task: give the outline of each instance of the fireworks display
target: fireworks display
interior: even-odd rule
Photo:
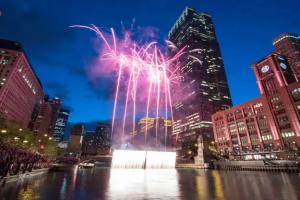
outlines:
[[[100,61],[110,66],[111,73],[117,73],[112,119],[112,135],[116,129],[116,123],[115,122],[118,108],[122,108],[123,112],[121,130],[119,126],[117,131],[121,131],[121,143],[125,143],[126,125],[131,122],[133,134],[136,129],[136,114],[143,112],[147,120],[150,116],[156,118],[161,117],[173,119],[172,108],[172,101],[170,89],[170,83],[177,80],[179,77],[177,72],[179,67],[178,60],[184,53],[185,48],[181,49],[177,49],[171,41],[166,42],[168,49],[176,49],[176,53],[171,57],[167,57],[161,50],[156,42],[149,42],[145,44],[139,44],[131,40],[130,34],[126,33],[121,39],[117,38],[114,29],[110,29],[109,33],[103,31],[94,25],[89,26],[75,25],[71,27],[88,29],[96,33],[103,43],[101,50]],[[156,120],[155,129],[156,138],[158,134],[158,120]],[[147,141],[148,123],[146,121],[145,145]],[[167,137],[167,128],[165,125],[165,137]],[[137,100],[142,98],[142,102]],[[136,104],[143,104],[142,106]],[[125,95],[120,95],[122,93]]]

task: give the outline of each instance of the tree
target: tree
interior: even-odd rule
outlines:
[[[57,146],[55,142],[53,141],[51,137],[47,136],[45,136],[39,137],[30,130],[28,129],[24,129],[19,126],[18,123],[11,121],[3,123],[0,134],[0,142],[12,147],[14,147],[35,153],[37,152],[44,153],[46,157],[52,158],[56,156],[57,154]]]

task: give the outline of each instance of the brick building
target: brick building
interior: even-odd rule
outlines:
[[[298,79],[300,78],[300,36],[290,33],[284,33],[280,35],[273,40],[273,44],[277,53],[284,55],[289,61],[289,63],[292,69],[295,73]]]
[[[39,107],[42,103],[43,95],[42,86],[40,82],[28,60],[19,42],[4,40],[0,39],[0,112],[6,120],[12,120],[18,123],[23,127],[27,127],[30,121],[35,107]]]
[[[288,62],[288,59],[282,55],[273,53],[252,65],[256,78],[260,94],[260,97],[254,99],[248,102],[214,114],[212,118],[214,130],[215,143],[219,152],[222,154],[235,156],[238,155],[257,155],[266,154],[271,151],[276,152],[281,152],[284,150],[297,150],[300,146],[300,83]]]

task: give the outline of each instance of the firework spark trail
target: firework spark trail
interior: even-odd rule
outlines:
[[[117,83],[115,95],[114,104],[113,110],[112,123],[112,129],[111,133],[115,132],[114,131],[114,126],[116,114],[117,103],[119,91],[121,77],[122,71],[122,65],[123,67],[122,63],[119,68]]]
[[[165,119],[168,119],[169,109],[170,106],[170,115],[173,121],[172,99],[170,89],[170,82],[176,82],[180,77],[177,72],[179,68],[179,66],[175,64],[178,60],[185,52],[185,48],[179,49],[171,42],[167,40],[167,46],[178,53],[167,59],[157,47],[157,42],[152,42],[142,45],[138,45],[131,41],[130,34],[131,33],[125,32],[123,40],[117,40],[115,32],[111,27],[109,37],[105,37],[104,32],[94,25],[89,26],[75,25],[70,27],[84,28],[95,32],[105,44],[101,53],[101,61],[109,62],[110,67],[108,70],[112,75],[116,70],[117,76],[115,95],[113,107],[112,120],[112,128],[111,134],[113,134],[115,129],[115,124],[117,109],[119,105],[120,88],[123,83],[121,80],[129,74],[130,74],[126,91],[125,90],[126,96],[124,107],[122,130],[122,136],[121,140],[123,144],[126,122],[128,114],[129,99],[130,93],[132,96],[132,126],[133,135],[135,134],[136,122],[137,96],[138,87],[142,90],[146,87],[148,88],[146,99],[147,100],[146,111],[145,140],[145,145],[146,147],[149,122],[150,109],[155,109],[150,105],[155,105],[150,101],[155,98],[152,96],[156,94],[156,125],[155,124],[156,143],[157,145],[158,131],[158,118],[161,110],[165,110]],[[164,101],[164,108],[160,110],[161,101]],[[165,144],[166,146],[167,127],[165,127]],[[160,93],[164,93],[164,98],[161,98]],[[175,70],[171,70],[171,66],[175,66]],[[117,70],[113,67],[117,65]],[[199,62],[198,59],[191,57]]]
[[[136,114],[136,100],[137,84],[137,76],[136,78],[134,73],[133,76],[134,76],[133,81],[133,116],[132,121],[133,119],[132,123],[133,125],[132,130],[133,136],[134,138],[135,130],[135,125],[136,121],[135,123],[136,118],[135,120]]]
[[[167,149],[167,132],[168,128],[167,124],[168,112],[168,93],[167,80],[167,71],[164,67],[163,69],[164,81],[164,91],[167,91],[167,92],[164,93],[165,105],[165,120],[164,124],[165,138],[164,142],[165,146],[165,152]],[[172,105],[171,106],[172,108]],[[172,122],[173,124],[173,121]]]
[[[156,67],[155,71],[157,78],[156,76],[157,86],[157,91],[156,108],[156,122],[155,129],[156,141],[155,139],[156,143],[156,145],[157,147],[158,133],[159,115],[159,111],[160,95],[160,84],[159,69],[157,57],[157,51],[155,51],[155,61]]]
[[[132,68],[130,75],[128,84],[126,97],[124,109],[123,120],[122,130],[122,134],[121,139],[125,138],[124,137],[125,127],[126,124],[127,110],[129,96],[131,89],[130,91],[131,87],[132,77],[134,71],[133,70]],[[122,143],[124,142],[123,140]]]
[[[149,111],[150,105],[150,101],[152,90],[152,86],[153,82],[151,80],[150,85],[148,91],[147,103],[146,112],[146,118],[145,133],[144,139],[145,146],[146,148],[147,139],[148,129]]]

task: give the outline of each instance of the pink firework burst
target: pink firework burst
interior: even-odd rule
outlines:
[[[150,113],[154,113],[155,117],[157,118],[164,114],[165,119],[171,117],[173,122],[172,105],[172,101],[170,89],[170,83],[178,81],[180,78],[177,73],[179,68],[178,60],[185,52],[185,48],[177,49],[174,44],[169,41],[166,42],[168,49],[176,49],[177,53],[171,57],[166,56],[161,50],[156,42],[149,42],[145,44],[139,44],[131,40],[130,35],[125,33],[121,39],[117,39],[114,29],[110,29],[109,33],[103,31],[95,25],[87,26],[75,25],[70,27],[72,27],[88,29],[96,33],[98,37],[102,40],[104,45],[101,51],[101,61],[108,63],[110,67],[112,67],[111,73],[117,72],[117,76],[115,93],[112,117],[112,136],[115,129],[115,124],[117,109],[122,106],[123,110],[121,133],[121,143],[124,143],[125,133],[125,127],[127,122],[132,123],[132,131],[134,134],[136,127],[136,119],[137,107],[138,107],[140,112],[144,112],[148,120]],[[145,143],[146,145],[147,137],[148,123],[146,122]],[[138,98],[138,96],[144,100],[138,103],[144,105],[142,106],[137,106]],[[156,120],[155,128],[157,137],[158,131],[158,120]],[[122,88],[125,88],[124,95],[120,95]],[[165,127],[165,136],[167,136],[167,127]],[[121,77],[126,77],[126,81]],[[129,120],[130,112],[132,115]],[[126,98],[121,100],[120,98]]]

